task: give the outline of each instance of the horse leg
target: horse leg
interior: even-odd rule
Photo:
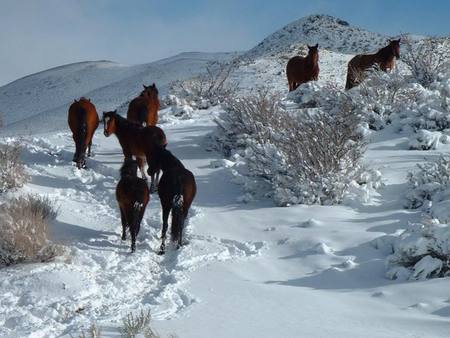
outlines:
[[[91,157],[91,153],[92,139],[91,139],[88,144],[88,152],[87,156],[90,157]]]
[[[157,171],[157,172],[151,175],[151,179],[150,192],[151,194],[157,192],[157,190],[159,182],[160,170]]]
[[[163,211],[162,218],[163,220],[161,238],[161,244],[159,254],[161,255],[165,253],[165,245],[166,235],[168,227],[168,219],[171,207],[171,205],[170,200],[168,203],[164,203],[164,201],[161,201]]]
[[[126,240],[126,229],[127,223],[125,214],[122,208],[120,207],[121,220],[122,226],[122,235],[121,239],[124,240]]]
[[[147,177],[145,173],[144,167],[145,161],[142,157],[136,156],[136,160],[140,171],[141,173],[142,178],[147,181]]]

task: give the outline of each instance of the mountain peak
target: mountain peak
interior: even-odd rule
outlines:
[[[294,49],[298,49],[299,45],[318,43],[320,47],[342,53],[353,54],[373,51],[382,46],[386,43],[387,37],[381,34],[370,32],[361,28],[350,25],[347,21],[328,15],[322,14],[314,14],[299,19],[290,23],[266,38],[260,43],[249,51],[246,56],[251,58],[290,52]]]

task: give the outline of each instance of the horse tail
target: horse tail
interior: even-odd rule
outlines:
[[[183,226],[184,220],[184,209],[183,211],[184,199],[182,189],[183,185],[182,184],[182,179],[181,175],[177,175],[172,183],[173,187],[174,196],[172,200],[172,219],[171,236],[173,241],[177,241],[180,237]]]
[[[142,201],[138,200],[134,202],[134,203],[128,219],[131,237],[131,251],[133,252],[135,251],[136,243],[136,238],[139,232],[140,228],[140,216],[141,212],[144,207],[144,203]]]
[[[76,159],[75,159],[77,163],[84,158],[85,144],[86,137],[87,133],[87,114],[84,108],[79,108],[77,112],[77,129],[76,134],[77,132],[76,147]]]

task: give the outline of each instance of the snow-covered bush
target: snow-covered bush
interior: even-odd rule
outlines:
[[[402,54],[401,59],[409,68],[414,79],[424,87],[429,87],[434,82],[440,79],[448,70],[449,62],[450,40],[449,38],[428,38],[415,41],[409,38],[402,38]]]
[[[191,105],[201,109],[206,109],[211,105],[216,105],[235,95],[238,88],[238,84],[232,80],[230,76],[236,69],[239,63],[240,62],[236,59],[230,62],[221,62],[217,61],[211,62],[207,65],[205,71],[197,76],[186,80],[172,82],[170,91],[176,96],[184,99]]]
[[[271,94],[265,89],[256,94],[227,101],[225,112],[216,121],[219,128],[217,139],[219,147],[223,152],[238,164],[245,176],[262,178],[268,185],[270,194],[278,205],[303,204],[326,204],[341,203],[351,183],[361,176],[362,169],[360,159],[364,151],[364,144],[360,130],[361,117],[353,112],[345,99],[338,105],[326,105],[327,97],[316,97],[314,91],[309,98],[302,94],[301,109],[290,111],[283,108],[282,102],[278,96]]]
[[[387,277],[393,279],[399,279],[403,280],[410,279],[417,279],[421,280],[429,278],[450,276],[450,226],[447,224],[413,224],[409,229],[399,236],[393,244],[393,253],[387,257]]]
[[[441,157],[436,161],[417,165],[419,169],[408,174],[408,190],[406,196],[408,208],[423,208],[425,212],[424,220],[420,223],[411,225],[391,242],[392,253],[387,257],[387,277],[393,279],[423,279],[450,275],[450,163],[448,158]]]
[[[406,193],[406,207],[412,209],[420,208],[421,207],[430,208],[434,203],[439,202],[450,197],[450,159],[445,157],[441,157],[433,162],[428,162],[421,164],[417,164],[417,170],[408,173],[408,189]]]
[[[48,232],[49,222],[56,218],[58,212],[54,207],[52,201],[45,197],[41,197],[33,195],[26,195],[28,196],[13,198],[0,207],[0,265],[9,265],[22,262],[41,261],[47,261],[55,257],[61,251],[61,247],[51,244],[48,239]]]
[[[151,328],[150,324],[151,320],[151,316],[150,311],[144,312],[142,309],[138,314],[128,313],[122,322],[121,332],[122,337],[127,338],[134,338],[141,335],[145,338],[159,338],[161,337],[155,330]],[[173,335],[170,335],[169,338],[177,338]]]
[[[28,177],[25,171],[25,168],[20,158],[22,151],[22,146],[18,143],[13,143],[11,144],[0,144],[0,193],[13,188],[20,187],[27,181]]]

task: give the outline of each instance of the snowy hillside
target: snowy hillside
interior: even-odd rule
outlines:
[[[147,64],[132,66],[127,66],[107,61],[85,62],[62,66],[28,76],[15,81],[0,88],[0,108],[6,129],[2,133],[13,134],[18,132],[24,134],[33,134],[36,130],[43,131],[53,131],[65,128],[67,123],[66,115],[68,107],[73,100],[82,96],[90,98],[95,102],[98,112],[110,110],[125,104],[142,90],[142,84],[157,83],[160,93],[164,94],[167,90],[167,85],[174,80],[188,78],[202,71],[207,63],[212,60],[227,60],[234,54],[194,53],[183,53],[176,56]]]
[[[128,241],[121,241],[120,215],[114,193],[123,159],[122,151],[115,135],[106,139],[100,126],[93,139],[93,157],[87,159],[88,170],[77,170],[72,162],[74,143],[66,124],[67,110],[73,99],[82,96],[90,97],[100,111],[119,108],[122,113],[127,102],[141,90],[141,85],[156,82],[161,94],[167,93],[170,82],[198,75],[209,60],[230,60],[235,54],[186,53],[146,65],[126,66],[107,61],[86,62],[58,67],[20,79],[0,88],[0,109],[6,126],[0,129],[3,143],[18,140],[24,144],[23,159],[31,179],[23,188],[0,195],[0,206],[8,197],[29,193],[48,196],[60,210],[50,229],[50,240],[67,247],[67,253],[51,262],[0,267],[0,337],[11,338],[77,337],[94,322],[102,330],[102,337],[119,337],[122,320],[127,314],[147,310],[152,312],[152,325],[165,337],[172,333],[181,338],[277,337],[350,338],[447,338],[450,325],[449,277],[418,281],[387,278],[386,258],[393,250],[393,241],[423,219],[424,209],[405,209],[405,195],[412,194],[408,174],[417,164],[432,160],[450,151],[450,126],[434,132],[438,139],[430,150],[410,149],[411,139],[417,136],[412,123],[419,121],[421,127],[446,123],[448,114],[436,111],[450,102],[450,79],[435,88],[420,91],[417,85],[411,86],[417,98],[416,121],[403,111],[380,131],[365,131],[368,145],[363,161],[367,167],[380,171],[384,186],[366,197],[350,199],[341,205],[299,205],[277,208],[269,198],[245,198],[245,179],[238,173],[239,157],[229,158],[214,150],[211,136],[217,133],[216,118],[225,112],[220,105],[180,114],[176,105],[161,110],[159,124],[168,137],[168,147],[196,177],[198,190],[186,224],[186,244],[179,251],[170,246],[164,256],[157,255],[160,239],[161,212],[158,195],[151,195],[137,240],[137,252],[130,254]],[[303,18],[276,32],[244,55],[231,78],[240,84],[239,94],[244,95],[260,87],[268,87],[281,95],[286,106],[298,109],[301,102],[321,93],[328,81],[343,89],[347,61],[356,53],[375,49],[385,43],[386,37],[354,27],[336,18],[321,15]],[[287,61],[304,43],[321,44],[319,82],[307,86],[288,96],[284,69]]]
[[[331,16],[325,15],[312,15],[300,19],[289,24],[269,36],[245,54],[246,57],[254,58],[271,55],[296,49],[301,44],[308,44],[313,45],[318,43],[319,47],[333,51],[348,54],[356,54],[366,52],[371,52],[385,45],[388,37],[377,33],[373,33],[357,27],[352,26],[347,22]]]

